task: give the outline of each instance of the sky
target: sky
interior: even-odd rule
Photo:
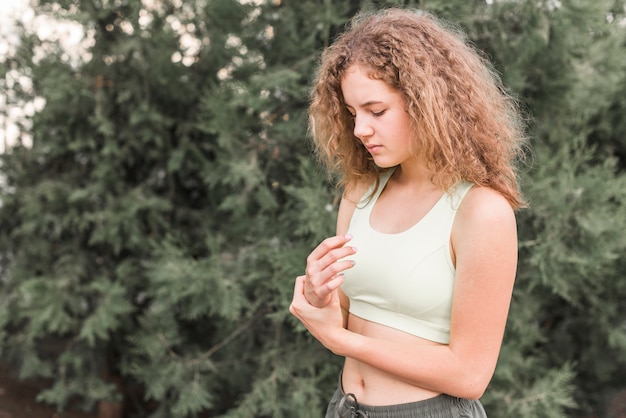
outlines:
[[[8,44],[15,41],[15,24],[17,19],[20,18],[32,19],[33,13],[28,3],[28,0],[0,0],[0,57],[6,55],[8,51]]]
[[[28,0],[2,0],[0,3],[0,23],[2,23],[2,27],[4,27],[6,18],[10,18],[7,13],[14,11],[14,10],[21,11],[28,8]]]
[[[0,67],[7,57],[12,55],[19,40],[16,31],[17,27],[16,22],[21,21],[30,30],[34,31],[40,40],[61,45],[65,53],[61,58],[70,63],[77,63],[89,59],[89,54],[85,52],[93,40],[84,33],[84,28],[75,22],[62,22],[43,15],[36,16],[30,5],[30,0],[0,0]],[[29,102],[22,101],[11,94],[11,86],[19,83],[26,91],[32,83],[28,77],[16,71],[9,71],[4,80],[0,79],[0,153],[4,152],[5,148],[12,146],[20,137],[24,145],[29,145],[31,141],[29,134],[20,130],[15,122],[19,121],[28,123],[29,118],[45,106],[45,100],[41,97]],[[200,41],[191,37],[181,29],[181,43],[184,48],[181,54],[171,57],[187,65],[193,64],[193,56],[199,45]],[[36,48],[33,52],[35,61],[46,55],[46,46]],[[151,4],[150,0],[144,0],[144,4]]]
[[[29,0],[0,0],[0,65],[14,52],[19,40],[17,33],[17,22],[23,22],[25,26],[34,31],[40,39],[55,43],[60,43],[68,53],[66,58],[70,61],[77,60],[81,49],[76,47],[84,40],[84,34],[82,28],[76,24],[61,23],[46,16],[36,16],[30,5]],[[15,97],[11,93],[11,86],[19,83],[23,89],[27,91],[32,83],[28,77],[16,71],[9,71],[0,82],[0,153],[15,143],[17,138],[21,136],[23,143],[28,146],[31,138],[27,133],[21,132],[15,122],[27,120],[46,105],[42,97],[29,101],[24,101]],[[45,56],[45,48],[39,48],[33,51],[34,59]]]
[[[0,66],[5,58],[10,52],[18,40],[15,33],[16,25],[17,18],[32,18],[32,11],[28,4],[28,0],[0,0]],[[23,116],[23,109],[16,108],[7,104],[7,94],[2,85],[0,85],[0,152],[4,152],[5,146],[9,146],[14,142],[17,137],[19,132],[17,127],[13,121]]]

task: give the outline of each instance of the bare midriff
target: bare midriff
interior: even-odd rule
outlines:
[[[346,357],[342,375],[343,392],[354,394],[359,403],[370,405],[387,405],[414,402],[435,397],[441,393],[419,387],[404,381],[394,375],[351,358]],[[424,339],[389,327],[371,322],[351,314],[348,318],[348,330],[369,337],[406,344],[441,345],[438,343]],[[410,361],[419,361],[419,359],[407,359],[407,368]]]

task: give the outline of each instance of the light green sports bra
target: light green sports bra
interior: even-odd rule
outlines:
[[[372,210],[394,170],[391,169],[381,175],[378,189],[369,201],[374,185],[366,192],[352,215],[348,233],[354,235],[349,245],[357,247],[357,253],[351,257],[356,263],[354,267],[346,271],[342,290],[350,298],[350,313],[366,320],[388,326],[422,338],[448,345],[450,338],[450,321],[455,272],[450,253],[450,233],[457,209],[472,184],[465,182],[442,196],[427,214],[417,223],[407,230],[396,234],[379,233],[372,228],[369,221]]]

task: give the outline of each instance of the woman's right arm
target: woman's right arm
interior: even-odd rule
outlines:
[[[363,183],[364,184],[358,184],[353,188],[346,192],[342,198],[338,212],[336,231],[337,235],[345,235],[348,231],[351,219],[357,204],[366,190],[367,185]],[[343,322],[344,328],[347,328],[350,303],[349,299],[343,292],[339,286],[337,289],[339,295],[339,299],[343,317]]]
[[[354,254],[357,250],[347,244],[352,237],[347,234],[351,218],[357,203],[365,190],[364,185],[357,185],[344,194],[339,207],[337,219],[336,236],[330,237],[321,242],[311,253],[307,258],[307,263],[304,281],[304,295],[308,302],[315,307],[324,307],[331,301],[331,293],[336,290],[338,291],[345,323],[349,306],[348,298],[341,292],[340,287],[343,282],[342,272],[352,267],[353,262],[344,258]]]

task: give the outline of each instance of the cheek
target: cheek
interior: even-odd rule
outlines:
[[[394,134],[399,140],[408,144],[412,135],[413,130],[409,119],[404,115],[400,115],[392,121],[391,120],[391,124],[394,128]]]

